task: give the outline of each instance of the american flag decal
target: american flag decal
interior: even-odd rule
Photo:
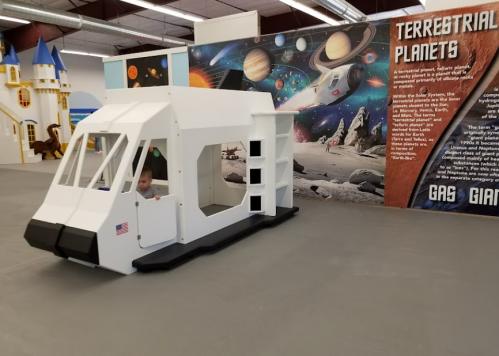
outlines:
[[[121,224],[120,224],[116,226],[116,236],[118,236],[122,234],[124,234],[128,232],[128,222],[126,222]]]

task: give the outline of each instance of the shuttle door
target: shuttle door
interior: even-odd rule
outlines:
[[[172,240],[176,238],[177,234],[176,203],[176,199],[175,195],[162,196],[159,200],[153,199],[145,199],[137,191],[137,210],[139,233],[140,238],[139,243],[140,247],[145,248]]]

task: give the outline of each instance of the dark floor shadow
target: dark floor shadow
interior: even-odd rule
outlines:
[[[118,273],[100,268],[93,268],[74,262],[63,259],[57,260],[45,268],[40,270],[36,275],[37,281],[43,280],[44,284],[52,288],[56,288],[62,292],[69,292],[73,293],[95,287],[99,285],[110,283],[127,276]]]

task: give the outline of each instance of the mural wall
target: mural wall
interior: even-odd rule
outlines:
[[[311,31],[303,31],[190,47],[189,54],[191,86],[210,88],[216,88],[228,70],[239,70],[245,72],[240,89],[252,92],[270,92],[277,110],[299,110],[295,123],[295,195],[337,201],[376,204],[384,204],[385,187],[382,179],[385,174],[390,43],[390,21],[373,23],[362,23]]]
[[[277,110],[299,110],[295,123],[295,196],[321,199],[443,211],[498,216],[499,192],[499,30],[497,14],[499,2],[485,5],[397,18],[380,22],[351,24],[308,31],[300,31],[193,47],[189,48],[190,84],[195,87],[216,88],[228,72],[243,71],[241,90],[270,92]]]

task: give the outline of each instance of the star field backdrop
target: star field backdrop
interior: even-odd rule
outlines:
[[[216,88],[227,69],[244,70],[242,90],[249,91],[270,92],[277,108],[308,88],[321,77],[321,73],[316,64],[332,69],[345,65],[358,63],[364,66],[364,77],[358,89],[339,103],[328,106],[317,106],[302,110],[295,118],[295,142],[316,142],[323,136],[331,137],[337,131],[341,118],[345,120],[346,131],[361,107],[365,107],[370,114],[369,132],[377,124],[382,123],[383,141],[386,142],[389,77],[390,37],[390,20],[369,23],[376,33],[367,40],[364,34],[367,24],[362,25],[357,24],[286,33],[190,47],[189,52],[189,67],[190,85],[194,87]],[[252,69],[244,65],[245,61],[252,60]],[[340,57],[335,58],[330,49],[336,50]],[[366,168],[358,165],[357,169]]]

